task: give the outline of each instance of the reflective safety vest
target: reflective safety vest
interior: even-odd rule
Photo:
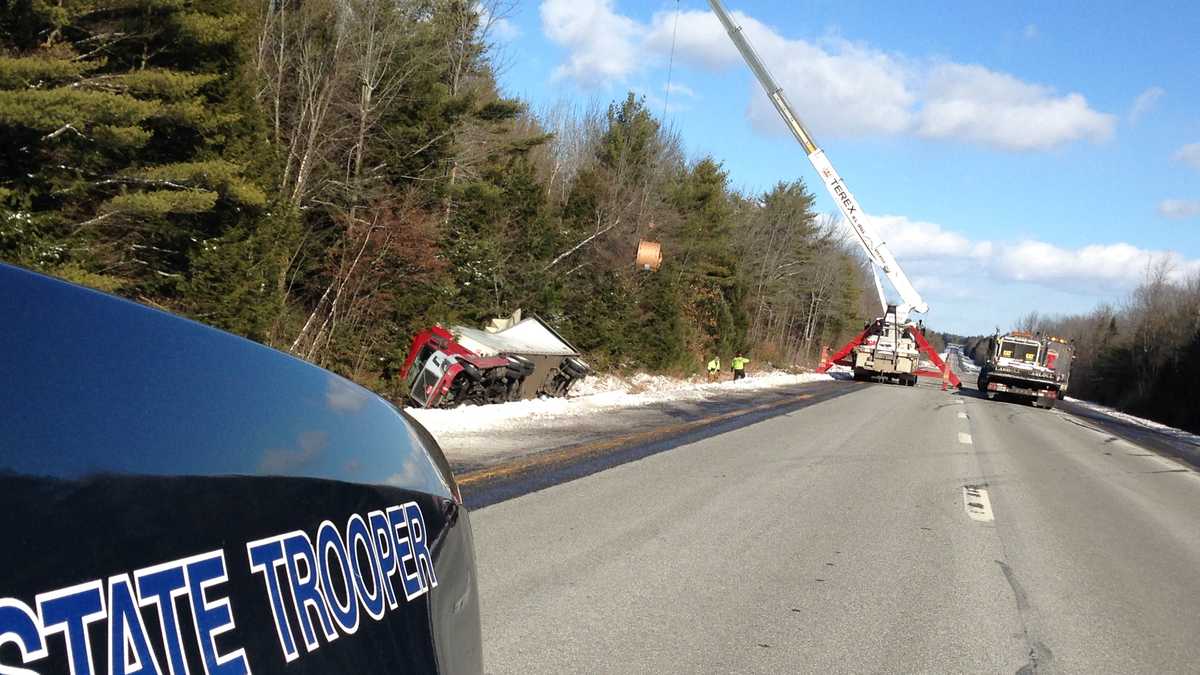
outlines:
[[[709,371],[718,371],[720,368],[720,361],[719,357],[715,357],[708,362],[707,367]]]
[[[734,370],[744,370],[747,363],[749,363],[750,359],[743,357],[734,357],[731,362],[732,368]]]

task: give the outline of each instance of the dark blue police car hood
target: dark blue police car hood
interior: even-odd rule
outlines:
[[[38,672],[206,673],[271,672],[479,672],[481,667],[478,608],[469,522],[443,454],[425,430],[385,401],[345,379],[271,349],[159,311],[0,264],[0,631],[0,666],[30,667]]]

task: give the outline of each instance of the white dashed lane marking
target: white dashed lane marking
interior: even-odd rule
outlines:
[[[968,485],[963,488],[964,507],[968,516],[974,520],[984,522],[989,522],[994,521],[994,517],[986,488]]]
[[[958,439],[959,443],[964,444],[973,444],[973,441],[971,435],[967,433],[959,432],[958,435]]]

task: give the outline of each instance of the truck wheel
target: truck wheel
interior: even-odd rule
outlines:
[[[511,380],[507,389],[506,398],[509,401],[516,401],[520,399],[520,392],[524,377],[518,379],[516,378]]]
[[[585,376],[590,372],[590,368],[582,361],[574,357],[567,357],[562,362],[561,369],[570,374],[576,378],[581,378]]]
[[[518,377],[522,377],[532,373],[535,369],[535,364],[530,360],[515,354],[509,354],[505,356],[509,362],[507,367],[510,373]]]
[[[479,398],[480,387],[478,379],[473,379],[465,369],[454,380],[448,393],[439,406],[445,408],[452,408],[461,405],[477,405],[483,402]]]
[[[462,367],[462,371],[469,377],[476,382],[480,381],[482,378],[482,373],[477,367],[470,363],[463,361],[458,362]]]

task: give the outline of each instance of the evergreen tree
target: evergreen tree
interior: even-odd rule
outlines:
[[[673,234],[676,244],[680,247],[679,276],[686,281],[691,297],[686,299],[699,331],[696,347],[699,353],[718,353],[728,355],[745,348],[744,290],[738,274],[737,256],[731,227],[732,213],[726,174],[718,163],[710,157],[705,157],[681,174],[674,188],[671,200],[681,218]]]
[[[814,227],[810,196],[799,182],[758,200],[735,195],[719,162],[710,157],[688,164],[679,143],[632,93],[576,125],[568,155],[551,155],[542,123],[497,86],[476,3],[465,0],[287,0],[257,6],[236,0],[8,0],[0,14],[0,135],[8,151],[0,156],[0,258],[169,308],[307,358],[398,399],[405,386],[395,378],[413,333],[433,323],[474,323],[521,308],[547,318],[602,368],[694,371],[702,356],[771,344],[776,353],[799,353],[794,345],[852,324],[857,294],[854,261]],[[660,242],[666,262],[656,273],[635,269],[634,254],[642,238]]]
[[[192,258],[235,227],[249,228],[267,202],[263,188],[245,176],[256,150],[254,112],[240,31],[245,24],[234,0],[206,0],[185,4],[169,0],[122,1],[99,10],[92,2],[77,0],[54,4],[33,1],[13,3],[0,26],[0,135],[11,150],[0,161],[0,200],[10,222],[19,221],[27,226],[2,236],[5,253],[22,263],[107,289],[174,305],[187,280]]]

